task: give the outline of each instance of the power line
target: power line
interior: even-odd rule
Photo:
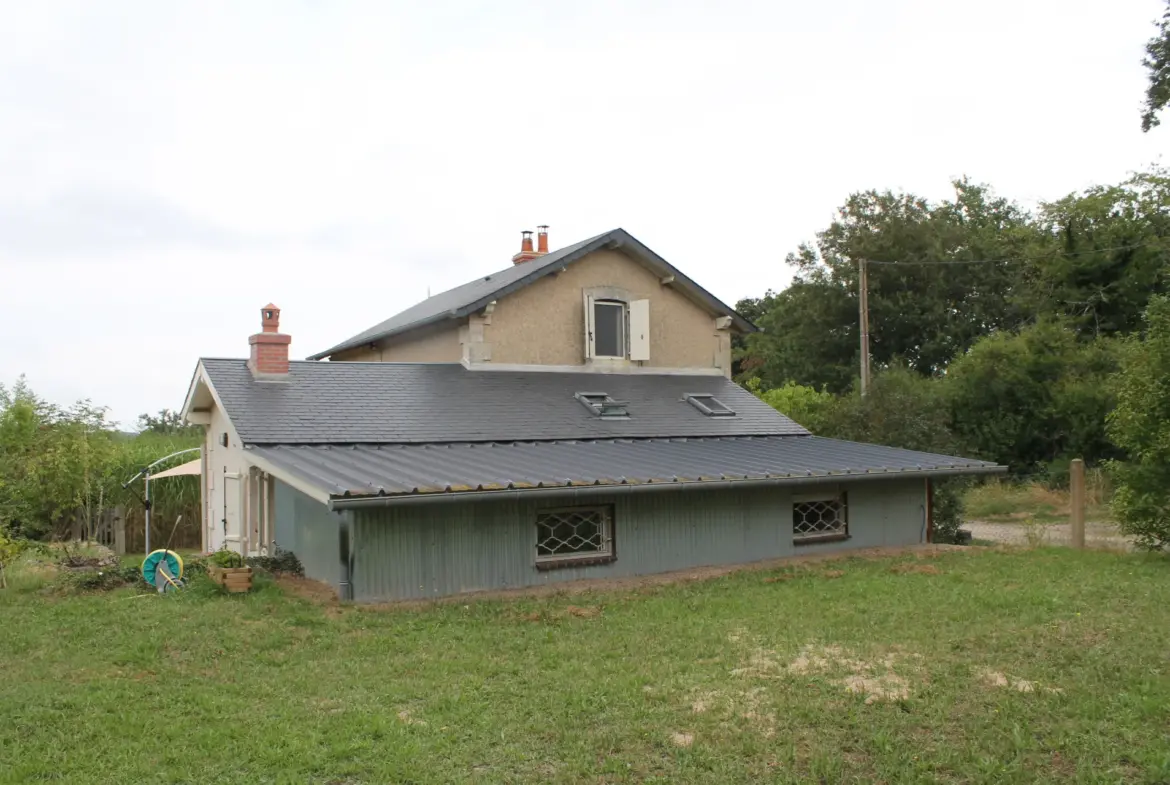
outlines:
[[[1026,257],[1012,257],[996,259],[966,260],[943,260],[903,262],[895,261],[880,261],[872,259],[867,259],[867,263],[890,266],[918,266],[968,264],[987,264],[1032,261],[1060,256],[1073,257],[1115,251],[1134,250],[1160,244],[1153,242],[1148,242],[1134,245],[1110,247],[1070,253],[1058,251],[1043,255]]]

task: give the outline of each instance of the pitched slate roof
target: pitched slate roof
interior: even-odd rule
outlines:
[[[674,276],[676,283],[713,310],[732,317],[737,328],[745,332],[755,331],[755,327],[732,309],[679,271],[623,229],[618,228],[555,251],[527,262],[510,267],[433,296],[326,350],[310,356],[309,360],[319,360],[336,353],[368,344],[411,330],[451,318],[460,318],[481,309],[489,303],[528,285],[595,251],[605,248],[621,248],[667,275]]]
[[[517,489],[693,483],[721,481],[768,480],[791,484],[879,476],[921,476],[992,472],[1003,468],[987,462],[809,436],[758,436],[689,439],[617,440],[373,446],[278,446],[249,448],[251,453],[269,464],[328,493],[332,497],[409,496]]]
[[[715,375],[606,374],[563,372],[469,370],[456,363],[349,363],[291,362],[288,382],[256,382],[242,359],[202,359],[202,365],[244,444],[388,444],[767,435],[803,435],[809,432],[726,378]],[[576,392],[601,392],[629,404],[629,419],[600,419],[574,397]],[[686,393],[710,393],[737,412],[735,417],[708,417],[683,399]]]

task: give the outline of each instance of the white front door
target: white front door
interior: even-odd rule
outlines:
[[[223,477],[223,508],[221,512],[221,530],[227,549],[242,553],[241,506],[242,499],[241,488],[241,474],[224,471]]]

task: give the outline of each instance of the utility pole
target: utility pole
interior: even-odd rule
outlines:
[[[1083,459],[1077,458],[1071,461],[1070,470],[1071,543],[1074,548],[1085,549],[1085,468]]]
[[[859,312],[860,334],[860,349],[861,395],[865,396],[868,391],[870,376],[868,300],[867,261],[862,257],[859,261]]]

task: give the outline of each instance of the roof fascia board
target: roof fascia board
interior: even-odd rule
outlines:
[[[199,360],[189,385],[180,414],[183,419],[186,419],[191,410],[196,392],[200,383],[204,384],[212,394],[213,400],[215,397],[214,390],[203,364],[202,360]]]
[[[201,383],[206,386],[212,398],[214,404],[222,413],[231,437],[237,442],[243,444],[244,440],[240,438],[228,410],[224,405],[201,360],[197,366],[195,378],[193,378],[181,415],[185,420],[190,412],[189,407],[193,400],[194,392],[197,388],[197,383]],[[210,429],[210,421],[205,425]],[[205,424],[192,422],[192,424],[201,425]]]
[[[602,249],[619,247],[613,236],[625,230],[617,229],[599,236],[590,242],[559,260],[557,264],[548,264],[538,267],[528,274],[455,311],[454,316],[464,316],[477,312],[491,302],[504,297],[527,286],[540,279],[561,270],[570,264],[590,254]]]
[[[611,495],[657,491],[697,489],[715,490],[766,487],[794,487],[839,482],[861,482],[866,481],[968,475],[1006,474],[1007,466],[980,466],[855,473],[842,473],[795,477],[735,480],[676,482],[574,486],[562,486],[546,488],[427,493],[353,497],[334,496],[326,502],[331,510],[372,508],[410,504],[505,499],[553,498],[570,499],[580,496]]]
[[[318,502],[329,505],[331,497],[328,490],[312,484],[282,468],[250,450],[246,449],[242,451],[246,462],[262,471],[271,475]]]
[[[623,250],[632,253],[636,260],[651,268],[662,277],[672,277],[671,285],[686,291],[712,311],[732,318],[732,324],[742,332],[748,333],[759,331],[756,327],[728,306],[635,238],[626,230],[619,228],[604,234],[560,260],[559,264],[548,265],[535,270],[530,274],[456,311],[454,315],[463,316],[480,310],[493,300],[504,297],[598,250]]]
[[[663,278],[672,278],[669,285],[683,289],[698,299],[710,309],[720,316],[731,316],[732,324],[742,333],[758,332],[758,328],[716,297],[623,229],[618,229],[624,240],[620,247],[631,246],[636,253],[653,266],[660,267],[658,271]]]
[[[369,345],[374,345],[387,338],[403,334],[450,319],[459,318],[463,315],[459,310],[452,309],[416,321],[379,335],[369,337],[360,341],[347,341],[331,348],[306,357],[306,361],[319,361],[332,355]]]

